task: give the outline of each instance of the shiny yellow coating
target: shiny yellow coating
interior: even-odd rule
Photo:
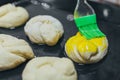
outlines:
[[[107,48],[107,45],[105,41],[107,41],[105,39],[107,38],[104,37],[100,37],[102,38],[97,38],[89,40],[92,42],[97,46],[99,47],[102,46],[102,49],[100,50],[103,50]]]
[[[95,53],[97,52],[97,46],[92,43],[89,41],[85,41],[81,43],[78,47],[79,48],[77,48],[80,53],[84,53],[88,52]]]
[[[70,54],[74,49],[75,47],[77,50],[83,58],[87,59],[91,56],[97,54],[98,48],[98,47],[102,46],[103,49],[106,49],[107,47],[106,43],[104,42],[106,38],[105,37],[90,39],[92,40],[88,40],[78,32],[76,35],[68,39],[68,41],[66,43],[66,51],[69,56]]]
[[[90,59],[91,56],[97,54],[97,46],[89,41],[87,40],[83,41],[80,45],[78,45],[77,49],[80,54],[83,58],[87,60]]]

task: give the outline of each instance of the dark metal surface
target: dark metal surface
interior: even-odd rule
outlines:
[[[101,3],[96,1],[97,2],[93,2],[92,0],[88,2],[93,6],[94,10],[95,8],[96,13],[99,18],[99,19],[103,20],[108,21],[111,23],[117,24],[120,25],[120,15],[119,17],[120,11],[120,6],[110,3],[105,1]]]
[[[55,2],[55,0],[43,0],[43,2],[45,1],[53,1],[51,4],[49,2],[50,6],[50,8],[46,8],[44,7],[40,4],[35,5],[30,3],[31,2],[27,2],[19,4],[17,5],[20,5],[27,9],[30,15],[30,18],[37,15],[50,15],[55,17],[59,19],[62,23],[64,27],[65,32],[63,37],[60,40],[56,46],[50,47],[49,47],[45,45],[40,45],[32,44],[28,38],[26,36],[24,32],[24,25],[21,26],[17,28],[12,30],[0,28],[0,33],[5,34],[7,34],[15,36],[19,38],[25,39],[31,46],[34,51],[34,52],[37,57],[40,56],[51,56],[62,57],[66,57],[65,54],[64,49],[64,45],[67,39],[73,35],[76,34],[77,30],[77,29],[75,26],[74,22],[67,19],[73,12],[69,12],[74,10],[72,9],[74,8],[70,8],[74,6],[75,4],[72,6],[69,6],[73,3],[69,2],[70,0],[66,0],[69,4],[64,3],[65,0],[56,0],[57,1],[61,1],[58,3],[65,5],[65,4],[69,7],[69,9],[67,10],[62,7],[62,5],[60,6],[56,6],[57,2]],[[118,25],[103,21],[99,21],[98,23],[101,30],[107,35],[109,42],[109,50],[107,55],[103,60],[96,64],[86,65],[79,65],[75,63],[76,69],[78,73],[78,80],[120,80],[120,47],[119,49],[120,41],[120,36],[119,38],[120,32],[120,26],[118,26]],[[27,62],[25,63],[24,63],[19,66],[18,67],[11,70],[7,70],[7,71],[0,72],[0,80],[22,80],[22,76],[21,78],[22,72]],[[55,3],[55,7],[53,3],[53,2]],[[74,2],[74,0],[71,0],[72,1]]]

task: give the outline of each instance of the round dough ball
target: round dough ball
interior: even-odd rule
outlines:
[[[86,64],[95,63],[101,60],[106,55],[108,48],[108,41],[106,37],[94,38],[90,40],[88,40],[78,32],[76,35],[68,39],[65,45],[65,50],[68,57],[69,57],[76,62],[82,64]]]
[[[28,20],[29,16],[28,12],[23,8],[21,7],[17,7],[11,4],[6,4],[0,7],[0,27],[7,28],[11,28],[11,29],[19,26],[23,24]]]
[[[51,57],[38,57],[33,59],[29,62],[28,63],[25,68],[22,75],[22,80],[77,80],[77,74],[73,64],[71,60],[67,58],[63,58]]]
[[[60,21],[53,17],[48,15],[41,15],[34,17],[28,21],[24,29],[26,34],[33,43],[42,44],[46,44],[50,46],[51,46],[55,45],[62,36],[64,32],[63,27],[63,26]]]
[[[28,59],[30,59],[34,57],[33,51],[32,50],[28,43],[24,40],[15,38],[15,37],[9,35],[1,34],[0,35],[0,71],[11,69],[16,67],[27,60]]]

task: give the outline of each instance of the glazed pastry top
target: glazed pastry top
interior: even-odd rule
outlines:
[[[69,39],[68,40],[66,43],[66,51],[69,57],[71,54],[72,52],[73,54],[75,47],[77,50],[77,51],[81,57],[85,60],[89,60],[92,56],[94,56],[100,52],[98,51],[105,51],[106,48],[107,50],[108,45],[106,37],[95,38],[90,40],[88,40],[78,32],[77,34]]]

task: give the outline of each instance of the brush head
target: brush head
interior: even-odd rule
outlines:
[[[93,15],[89,15],[77,18],[75,18],[75,22],[77,27],[81,34],[87,38],[87,39],[91,39],[99,37],[103,37],[106,35],[102,32],[101,32],[99,28],[98,27],[98,26],[96,22],[96,16],[94,13]]]

